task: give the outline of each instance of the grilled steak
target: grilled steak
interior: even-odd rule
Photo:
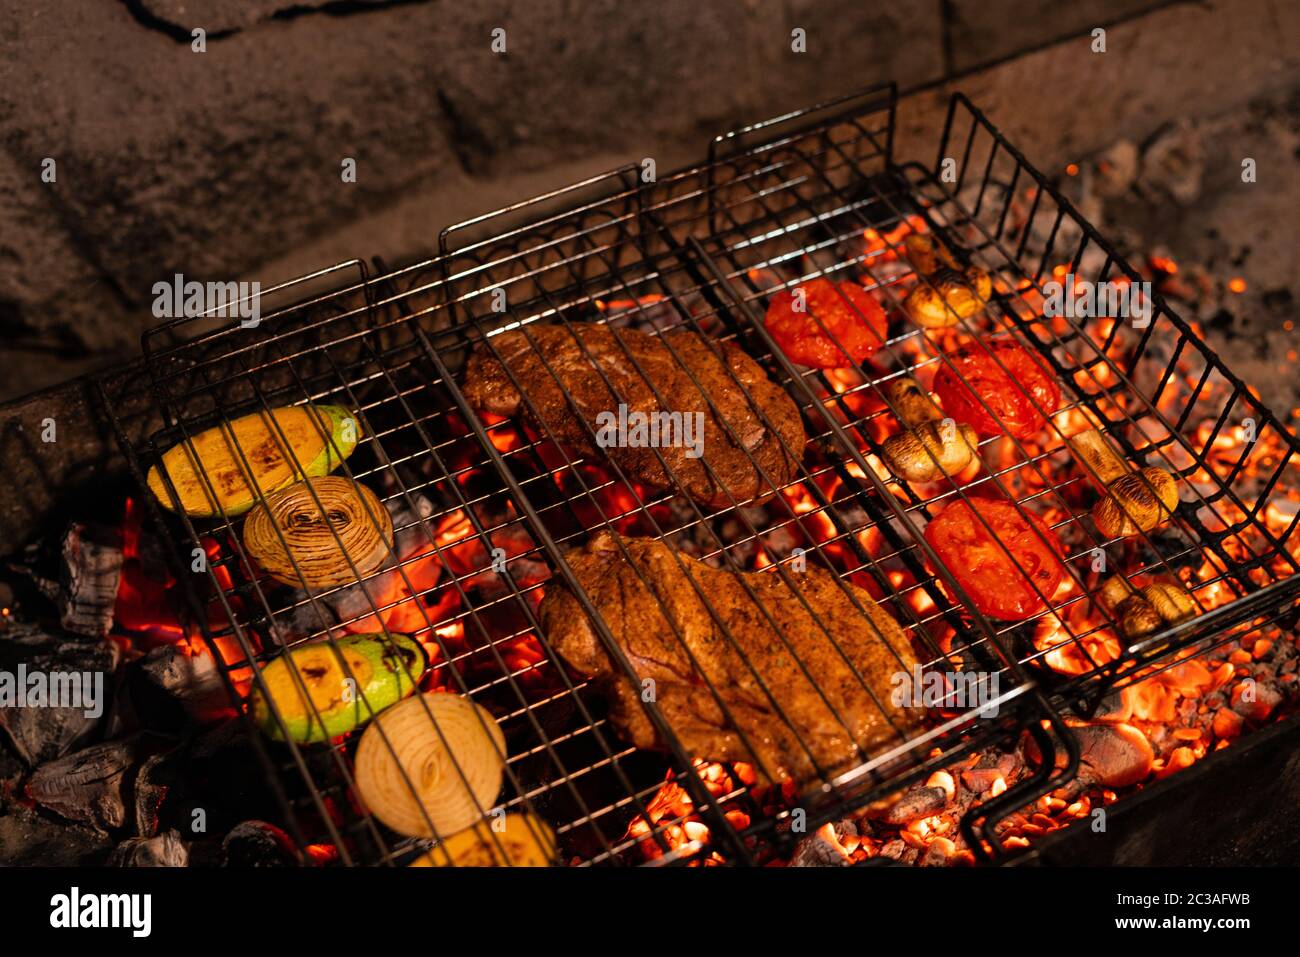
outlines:
[[[615,415],[624,403],[630,420],[635,412],[651,417],[669,413],[702,425],[699,447],[658,443],[658,447],[617,445],[604,450],[631,479],[658,488],[675,487],[699,503],[715,507],[770,497],[775,492],[763,474],[779,487],[793,480],[806,439],[798,409],[786,392],[766,377],[760,367],[732,343],[719,344],[722,359],[702,337],[691,331],[673,331],[661,337],[599,324],[541,325],[499,334],[491,340],[501,360],[483,343],[472,353],[462,389],[475,409],[507,416],[524,415],[532,426],[586,455],[598,451],[591,432],[601,433],[601,414]],[[531,412],[504,368],[503,361],[525,389],[537,415]],[[742,383],[754,400],[752,404],[738,384]],[[709,408],[705,393],[718,412]],[[698,389],[686,369],[699,381]]]
[[[656,703],[687,753],[704,759],[755,762],[759,774],[771,780],[789,777],[802,784],[847,770],[916,720],[891,702],[891,676],[914,667],[915,659],[901,627],[862,590],[819,568],[792,577],[794,589],[771,572],[741,574],[708,567],[655,540],[622,538],[604,530],[566,558],[642,682],[653,678]],[[554,578],[540,606],[541,622],[552,645],[571,667],[592,678],[610,700],[610,720],[633,745],[649,749],[663,746],[641,704],[642,689],[611,660],[573,594]],[[734,646],[709,612],[702,593],[729,629]],[[764,614],[781,627],[785,643]],[[825,629],[813,619],[808,608],[814,609]],[[744,590],[747,583],[762,607]]]

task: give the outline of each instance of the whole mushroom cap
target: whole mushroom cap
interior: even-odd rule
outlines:
[[[1124,634],[1129,637],[1137,637],[1157,631],[1163,626],[1164,622],[1158,611],[1142,596],[1134,596],[1121,603],[1119,610],[1119,623]]]

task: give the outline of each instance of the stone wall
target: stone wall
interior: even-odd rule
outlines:
[[[654,154],[664,168],[699,155],[711,134],[734,125],[891,77],[905,89],[924,87],[1060,39],[1169,6],[1168,0],[1089,0],[1066,5],[1042,0],[904,0],[897,2],[718,0],[556,0],[451,2],[444,0],[55,0],[32,5],[6,0],[0,35],[0,327],[16,382],[30,381],[42,362],[14,360],[25,349],[47,349],[64,364],[46,378],[61,378],[76,368],[75,355],[134,355],[156,281],[177,272],[202,280],[250,277],[270,282],[338,258],[427,254],[446,223],[570,180],[579,173]],[[1290,5],[1247,0],[1232,5],[1264,14]],[[791,30],[805,30],[807,52],[792,51]],[[356,183],[342,182],[343,159],[356,161]],[[491,49],[496,28],[505,29],[505,53]],[[195,51],[195,29],[204,30],[205,51]],[[52,159],[56,181],[41,181]]]

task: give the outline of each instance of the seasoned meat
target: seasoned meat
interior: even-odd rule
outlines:
[[[730,342],[718,344],[722,359],[698,333],[677,330],[660,337],[599,324],[581,324],[573,326],[541,325],[499,334],[490,340],[501,360],[484,343],[477,347],[468,364],[463,391],[476,410],[507,416],[524,415],[532,426],[586,455],[598,452],[591,432],[600,433],[602,413],[616,415],[621,402],[628,412],[652,416],[665,412],[689,415],[703,427],[699,445],[615,446],[603,449],[631,479],[658,488],[675,487],[701,504],[717,507],[770,497],[775,492],[763,474],[779,487],[793,480],[806,439],[797,405],[755,362]],[[521,384],[536,410],[535,417],[503,367],[503,361]],[[715,415],[701,389],[717,408]],[[569,393],[578,415],[564,394]],[[662,454],[667,472],[655,452]]]
[[[913,669],[916,662],[901,627],[862,590],[819,568],[791,576],[793,588],[774,572],[738,573],[713,569],[656,540],[623,538],[604,530],[566,558],[641,681],[635,683],[611,660],[572,592],[554,578],[540,606],[541,622],[551,644],[572,668],[593,679],[610,701],[610,720],[636,747],[663,747],[641,703],[642,682],[653,678],[655,701],[687,753],[703,759],[753,762],[768,780],[788,777],[803,784],[846,770],[914,724],[917,715],[891,703],[892,676]],[[699,595],[704,594],[735,640],[732,644]],[[814,609],[825,629],[813,619],[808,608]]]

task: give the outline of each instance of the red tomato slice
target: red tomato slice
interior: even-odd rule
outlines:
[[[887,337],[887,314],[872,295],[855,282],[834,282],[820,277],[793,288],[804,291],[804,311],[795,311],[795,290],[782,290],[771,297],[765,320],[765,326],[785,354],[795,363],[818,368],[834,368],[862,362],[876,352]]]
[[[1022,511],[1008,501],[974,498],[952,503],[927,526],[923,534],[953,576],[982,614],[1005,621],[1021,621],[1045,608],[1044,599],[1052,599],[1065,574],[1058,541],[1036,516]]]
[[[986,338],[949,354],[935,376],[934,389],[946,414],[958,422],[971,424],[981,437],[998,436],[1006,432],[1018,439],[1030,439],[1046,425],[1045,413],[1055,412],[1060,406],[1061,393],[1057,383],[1044,363],[1011,337]]]

